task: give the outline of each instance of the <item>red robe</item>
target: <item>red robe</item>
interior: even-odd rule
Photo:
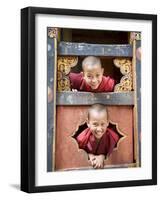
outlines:
[[[80,73],[70,73],[69,76],[70,81],[71,85],[72,90],[73,89],[77,89],[79,91],[96,92],[112,92],[114,88],[115,84],[115,80],[111,78],[108,75],[107,77],[103,76],[102,81],[98,87],[97,89],[92,89],[86,82],[83,77],[83,73],[82,72]]]
[[[84,149],[87,153],[91,153],[95,155],[98,155],[103,154],[109,156],[112,152],[115,146],[119,139],[119,137],[112,129],[108,128],[107,129],[105,133],[103,135],[99,140],[96,140],[96,139],[92,133],[89,127],[83,131],[83,132],[78,135],[76,139],[78,143],[80,149]]]

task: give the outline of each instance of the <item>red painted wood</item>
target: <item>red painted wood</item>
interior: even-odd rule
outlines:
[[[55,160],[55,170],[63,170],[75,168],[90,167],[87,157],[87,153],[83,150],[79,149],[76,140],[72,136],[76,131],[79,127],[79,125],[83,124],[86,120],[87,116],[87,112],[88,106],[57,106],[57,116],[56,131]],[[111,121],[118,124],[118,128],[126,137],[123,139],[121,139],[118,145],[118,148],[114,150],[109,159],[105,161],[105,165],[117,165],[122,164],[133,163],[133,119],[132,115],[133,111],[131,106],[109,106],[108,109],[109,113],[109,117]]]

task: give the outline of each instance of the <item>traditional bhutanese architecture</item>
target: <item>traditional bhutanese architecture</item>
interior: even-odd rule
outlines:
[[[48,89],[48,137],[47,154],[48,160],[47,165],[48,171],[52,171],[80,169],[92,169],[89,163],[86,152],[79,148],[75,138],[81,131],[87,127],[87,110],[92,104],[99,103],[106,105],[108,109],[110,123],[109,126],[115,130],[120,138],[112,153],[109,158],[105,160],[105,168],[122,167],[136,167],[140,166],[141,144],[140,140],[141,128],[140,126],[141,122],[141,79],[141,56],[140,52],[141,40],[141,33],[95,30],[61,29],[49,27],[47,31],[48,38],[47,41],[48,48],[47,55],[47,69],[48,75],[47,79]],[[82,60],[89,55],[98,56],[101,60],[102,66],[104,69],[104,74],[112,76],[117,82],[113,92],[103,93],[81,92],[72,92],[70,84],[69,75],[70,72],[80,73]]]

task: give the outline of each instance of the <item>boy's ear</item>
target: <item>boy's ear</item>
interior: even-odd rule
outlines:
[[[104,74],[104,68],[102,68],[102,74]]]
[[[108,119],[107,121],[107,127],[108,127],[110,122],[109,121]]]

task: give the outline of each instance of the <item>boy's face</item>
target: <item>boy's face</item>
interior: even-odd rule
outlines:
[[[84,79],[89,86],[93,89],[97,89],[100,84],[102,80],[104,69],[102,68],[100,67],[102,66],[96,65],[92,66],[85,66],[84,69],[83,73]]]
[[[106,131],[108,125],[107,114],[105,111],[99,112],[94,110],[89,113],[89,117],[88,124],[87,124],[90,129],[92,133],[95,137],[96,139],[100,139]]]

